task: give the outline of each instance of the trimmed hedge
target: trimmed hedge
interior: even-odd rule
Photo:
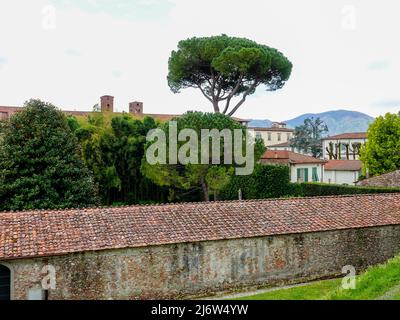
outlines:
[[[306,197],[319,196],[340,195],[363,194],[386,193],[400,193],[400,188],[378,187],[373,187],[353,186],[332,184],[316,183],[291,183],[291,196]]]
[[[229,184],[221,191],[220,196],[222,199],[229,200],[238,200],[238,192],[241,188],[243,199],[278,198],[279,197],[287,196],[288,192],[291,188],[289,173],[289,167],[282,165],[268,165],[256,164],[252,175],[244,176],[233,176]]]
[[[230,182],[221,192],[220,197],[225,200],[238,200],[238,190],[242,189],[242,199],[258,199],[288,197],[309,197],[320,196],[341,195],[362,194],[385,193],[400,193],[400,188],[371,187],[367,187],[317,183],[290,183],[289,172],[289,167],[282,165],[271,165],[257,164],[252,175],[246,176],[233,176]]]

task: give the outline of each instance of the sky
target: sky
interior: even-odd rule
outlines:
[[[259,0],[238,1],[234,0],[0,0],[0,105],[21,105],[30,98],[37,98],[50,102],[63,109],[74,110],[91,110],[102,95],[114,95],[116,111],[127,111],[130,101],[143,101],[145,113],[182,113],[188,110],[213,111],[210,103],[196,89],[186,89],[177,94],[172,93],[167,85],[168,59],[180,40],[195,36],[227,35],[245,37],[278,49],[293,62],[292,76],[281,90],[269,92],[259,88],[234,115],[245,118],[283,121],[305,113],[342,109],[359,111],[375,116],[400,110],[400,43],[398,39],[400,2],[395,0],[371,1],[367,0],[331,1],[309,0]]]

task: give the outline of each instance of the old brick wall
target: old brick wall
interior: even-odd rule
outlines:
[[[17,260],[6,262],[12,267],[14,276],[13,293],[15,299],[26,299],[28,290],[40,285],[42,277],[40,271],[45,264],[51,264],[57,269],[56,289],[49,292],[49,299],[130,299],[187,297],[192,295],[207,294],[223,290],[232,290],[247,286],[269,285],[308,280],[339,275],[343,266],[353,264],[358,272],[370,265],[383,262],[400,251],[400,225],[359,229],[340,230],[312,233],[271,236],[267,237],[168,245],[150,247],[89,252],[41,259]]]

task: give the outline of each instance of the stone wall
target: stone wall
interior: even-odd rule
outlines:
[[[368,266],[383,262],[400,251],[400,225],[297,234],[269,236],[269,237],[175,244],[159,246],[80,253],[62,256],[36,259],[6,261],[13,272],[13,299],[27,299],[29,290],[40,286],[42,277],[41,270],[46,263],[56,267],[56,290],[49,290],[49,299],[137,299],[160,298],[180,298],[222,291],[229,291],[248,286],[272,285],[296,282],[340,275],[343,265],[353,265],[359,273]]]

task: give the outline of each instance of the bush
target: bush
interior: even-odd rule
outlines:
[[[233,176],[230,182],[221,192],[221,198],[227,200],[233,200],[238,199],[238,192],[241,188],[243,200],[244,199],[273,198],[287,196],[291,188],[289,176],[289,167],[282,165],[269,165],[257,164],[252,175],[246,176]]]
[[[221,198],[225,200],[238,200],[238,190],[241,189],[243,199],[260,199],[286,197],[305,197],[322,196],[341,195],[362,194],[385,193],[396,193],[400,192],[400,188],[372,187],[367,187],[317,183],[290,183],[289,172],[289,167],[282,165],[269,165],[257,164],[252,175],[246,176],[232,176],[230,183],[221,191]]]
[[[320,196],[341,195],[362,194],[385,193],[396,193],[400,192],[400,188],[373,187],[369,187],[353,186],[330,184],[316,183],[291,183],[291,189],[290,196],[305,197]]]
[[[77,139],[71,131],[66,118],[62,112],[52,105],[38,100],[31,100],[25,104],[25,108],[11,117],[8,121],[2,123],[0,130],[0,210],[45,209],[60,209],[65,208],[94,206],[99,204],[96,185],[90,172],[80,157],[80,149]]]

